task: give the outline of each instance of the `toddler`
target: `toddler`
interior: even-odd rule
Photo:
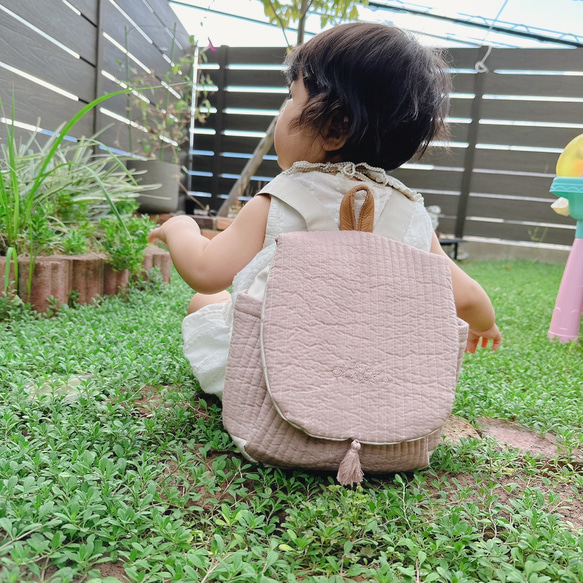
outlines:
[[[289,98],[276,124],[275,148],[283,175],[306,187],[338,224],[341,199],[359,181],[369,187],[374,195],[375,221],[390,197],[402,197],[400,209],[407,205],[406,222],[398,233],[384,232],[380,234],[432,253],[445,255],[434,232],[421,196],[390,176],[389,172],[425,151],[431,141],[447,133],[446,122],[450,86],[445,64],[440,57],[398,28],[378,24],[352,23],[338,26],[321,33],[295,49],[286,58]],[[164,242],[180,275],[196,292],[188,307],[189,314],[183,322],[184,350],[204,391],[221,397],[230,340],[234,302],[239,291],[259,285],[257,275],[266,271],[275,250],[275,239],[280,233],[307,230],[306,223],[295,210],[269,194],[279,192],[277,177],[244,206],[230,227],[210,241],[202,236],[196,223],[186,215],[173,217],[151,233],[150,240]],[[479,344],[497,349],[501,341],[491,302],[480,285],[449,259],[458,316],[470,324],[467,351],[474,352]],[[233,297],[226,291],[232,284]]]

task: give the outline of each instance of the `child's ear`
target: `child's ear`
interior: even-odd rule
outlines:
[[[322,133],[323,147],[325,151],[332,152],[341,149],[345,144],[348,138],[348,118],[344,115],[342,118],[336,117],[332,119]]]

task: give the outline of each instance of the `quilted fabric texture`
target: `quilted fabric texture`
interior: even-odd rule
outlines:
[[[459,368],[467,335],[467,325],[456,317],[448,266],[444,259],[374,234],[354,232],[306,232],[281,234],[270,274],[264,303],[242,292],[237,299],[223,401],[224,426],[249,458],[273,465],[336,470],[354,438],[361,442],[360,460],[363,470],[370,472],[404,471],[427,466],[440,437],[440,429],[451,410]]]
[[[262,328],[265,373],[268,391],[281,414],[287,421],[312,436],[337,440],[356,439],[363,443],[386,444],[418,439],[441,427],[451,411],[457,378],[459,335],[447,262],[446,258],[426,253],[379,235],[350,231],[346,232],[289,233],[279,238],[278,255],[271,269],[266,292]],[[305,278],[304,273],[316,274]]]

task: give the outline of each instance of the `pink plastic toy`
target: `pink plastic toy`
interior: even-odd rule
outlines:
[[[579,337],[580,322],[583,311],[583,133],[568,144],[557,162],[557,176],[553,181],[550,191],[557,196],[567,199],[569,214],[577,220],[575,239],[569,255],[561,283],[549,331],[549,338],[557,339],[561,342],[571,342]]]

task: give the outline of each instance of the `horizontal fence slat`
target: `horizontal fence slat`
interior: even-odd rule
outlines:
[[[139,142],[140,137],[142,137],[142,132],[134,128],[131,128],[132,136],[132,142],[130,143],[129,133],[130,127],[122,122],[114,119],[101,113],[98,113],[98,127],[100,131],[99,139],[108,146],[124,152],[131,152],[135,154],[139,154],[141,148]]]
[[[476,77],[477,73],[457,73],[452,76],[453,90],[454,93],[473,94],[475,87]]]
[[[577,98],[581,97],[581,88],[583,84],[582,78],[577,76],[562,76],[558,82],[559,77],[555,76],[539,75],[504,75],[493,73],[487,75],[484,86],[484,94],[503,95],[518,95],[551,97],[573,97]]]
[[[555,148],[561,149],[574,137],[582,132],[578,130],[553,127],[536,128],[507,125],[498,125],[480,124],[478,135],[478,144],[506,145],[513,145],[517,146]]]
[[[450,136],[449,141],[454,142],[467,142],[468,138],[469,128],[469,123],[459,123],[450,123]]]
[[[468,99],[461,99],[453,97],[450,100],[450,106],[449,117],[466,118],[471,118],[471,113],[472,101]]]
[[[101,103],[101,107],[105,108],[125,118],[127,117],[127,94],[122,94],[113,96]],[[122,89],[122,88],[107,78],[103,78],[102,83],[104,94],[118,91]]]
[[[233,86],[268,87],[286,87],[285,78],[282,73],[275,71],[247,70],[227,70],[226,81],[227,87]]]
[[[230,64],[279,64],[283,63],[286,53],[286,49],[281,47],[228,47],[228,52],[229,56],[228,60]],[[208,50],[207,55],[209,63],[217,62],[215,58],[216,53]]]
[[[230,114],[224,114],[224,131],[244,131],[265,132],[273,119],[271,116],[238,115]],[[205,127],[213,127],[213,121],[210,117],[205,124]]]
[[[480,60],[480,55],[483,48],[448,48],[445,52],[446,61],[455,68],[462,69],[474,69],[476,62]]]
[[[223,130],[226,132],[232,131],[243,132],[255,132],[264,133],[274,118],[270,115],[259,115],[231,113],[225,113],[223,117]],[[455,142],[467,142],[468,124],[452,124],[451,129],[451,140]],[[218,122],[219,122],[217,114],[210,114],[206,119],[205,123],[198,127],[209,129],[215,129]],[[450,156],[442,148],[436,156],[446,159]],[[254,138],[249,138],[257,141],[261,138],[258,137]],[[445,164],[450,166],[453,164]]]
[[[438,147],[428,149],[421,159],[413,159],[411,163],[427,164],[448,167],[455,167],[459,168],[463,167],[465,152],[465,148],[451,148],[447,149]]]
[[[259,139],[243,136],[221,136],[221,152],[247,153],[248,154],[252,153],[257,145]],[[214,136],[195,135],[195,148],[207,149],[212,150],[214,145]],[[201,148],[203,143],[208,147]]]
[[[564,229],[550,228],[541,228],[525,225],[520,225],[508,223],[495,223],[478,221],[468,218],[465,225],[465,236],[470,236],[488,238],[495,238],[512,241],[535,242],[559,245],[571,245],[574,237],[574,231]]]
[[[235,182],[234,178],[219,177],[217,187],[218,197],[226,196],[229,192]],[[212,177],[199,177],[197,181],[194,190],[199,190],[203,192],[210,192],[213,179]],[[251,180],[244,196],[253,196],[270,181],[261,181]],[[220,206],[220,202],[217,204]]]
[[[548,178],[536,176],[531,176],[513,175],[509,173],[494,174],[473,172],[472,177],[471,190],[474,192],[494,194],[543,198],[554,198],[549,193],[549,188],[553,178]]]
[[[452,237],[455,230],[455,219],[450,218],[446,217],[439,217],[439,224],[436,232],[446,239]]]
[[[95,25],[76,13],[62,2],[40,3],[35,0],[1,0],[4,6],[22,18],[77,53],[91,64],[95,64],[96,52],[96,41],[97,31]],[[34,35],[34,31],[30,31],[29,35]]]
[[[221,172],[224,174],[240,174],[248,160],[247,158],[237,158],[230,157],[226,158],[221,158]],[[213,157],[209,156],[197,156],[193,156],[192,169],[195,172],[213,172]],[[276,160],[264,160],[254,174],[274,178],[281,170],[277,164]]]
[[[462,172],[440,171],[433,170],[429,171],[419,171],[400,168],[392,172],[391,174],[411,188],[415,190],[419,189],[432,190],[442,190],[459,192],[462,176]]]
[[[537,122],[583,124],[583,118],[581,114],[582,104],[578,103],[543,101],[515,101],[503,99],[483,99],[481,106],[481,118],[485,119],[516,120]],[[583,126],[579,131],[583,132]]]
[[[60,125],[67,121],[86,104],[74,101],[27,80],[6,70],[0,68],[0,97],[7,117],[10,117],[12,97],[14,94],[15,114],[16,120],[36,127],[40,118],[40,126],[44,129],[54,131]],[[93,112],[89,112],[72,128],[70,135],[77,137],[84,135],[89,136],[93,134]]]
[[[555,170],[558,154],[547,152],[528,152],[501,150],[491,150],[477,148],[474,162],[474,168],[479,169],[494,169],[503,171],[526,172],[553,174]]]
[[[244,93],[229,91],[225,91],[225,108],[237,108],[242,109],[253,108],[267,110],[274,110],[278,111],[288,96],[286,94],[268,93]],[[211,95],[209,99],[212,105],[216,100],[218,96],[216,93]]]
[[[459,201],[459,195],[448,195],[432,193],[427,193],[421,192],[424,199],[424,203],[426,207],[437,206],[441,209],[441,214],[451,216],[457,215],[457,209]],[[441,225],[441,217],[439,220]]]
[[[34,133],[28,130],[16,127],[14,130],[14,139],[17,146],[23,146],[28,143]],[[34,138],[35,142],[38,143],[39,147],[43,147],[50,138],[49,134],[43,134],[37,133]],[[2,123],[0,123],[0,145],[6,144],[7,139],[6,130],[6,126]]]
[[[556,214],[550,207],[550,203],[544,202],[521,201],[516,199],[510,200],[485,198],[471,194],[469,200],[467,215],[490,218],[507,217],[515,220],[539,223],[545,223],[561,225],[574,225],[574,219]]]
[[[80,97],[83,101],[90,102],[95,94],[95,68],[82,60],[76,58],[65,51],[57,48],[54,44],[37,34],[30,35],[30,29],[15,19],[3,13],[0,23],[0,51],[2,61],[15,68]],[[26,39],[26,50],[23,50],[23,39]]]
[[[507,49],[495,48],[491,53],[487,59],[485,64],[491,70],[501,69],[510,70],[560,71],[583,71],[583,48],[548,49],[544,48],[540,49],[536,48],[522,49]]]

